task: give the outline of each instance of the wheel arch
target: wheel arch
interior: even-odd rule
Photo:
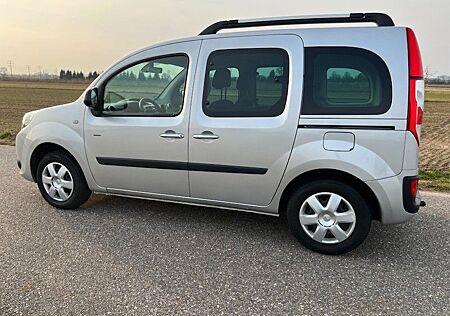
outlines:
[[[360,179],[347,172],[335,169],[314,169],[301,174],[292,179],[284,189],[280,199],[278,211],[281,217],[285,217],[286,214],[287,204],[290,197],[296,189],[312,181],[321,180],[334,180],[346,183],[356,189],[368,202],[373,219],[380,221],[381,219],[381,213],[380,204],[374,192],[369,187],[369,186]]]
[[[30,168],[33,179],[36,183],[37,179],[37,167],[41,159],[47,154],[51,152],[57,151],[61,151],[68,155],[75,163],[81,171],[84,177],[87,178],[82,168],[77,160],[71,152],[62,146],[58,144],[50,142],[45,142],[38,145],[33,151],[31,155],[30,162]]]

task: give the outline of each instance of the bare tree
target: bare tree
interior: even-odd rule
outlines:
[[[424,77],[425,85],[428,85],[430,82],[430,78],[431,80],[434,76],[435,77],[436,74],[437,73],[432,71],[430,66],[426,66],[424,72]]]

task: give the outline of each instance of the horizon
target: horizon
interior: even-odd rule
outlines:
[[[450,64],[447,59],[450,52],[450,35],[445,32],[447,25],[447,16],[450,11],[450,3],[440,0],[425,6],[419,0],[396,2],[381,0],[375,4],[361,5],[360,1],[352,0],[342,1],[338,3],[330,0],[314,3],[290,0],[279,6],[274,5],[272,1],[259,1],[253,0],[243,3],[236,0],[230,0],[227,6],[216,0],[205,3],[184,0],[156,1],[135,0],[132,4],[100,1],[94,3],[84,0],[60,3],[56,0],[43,0],[38,3],[28,0],[14,3],[0,0],[0,4],[4,13],[0,22],[0,67],[7,67],[9,75],[11,62],[14,75],[23,75],[45,73],[58,75],[60,70],[81,71],[86,74],[92,71],[102,72],[119,59],[138,49],[167,40],[197,35],[202,29],[216,21],[237,18],[251,18],[277,16],[308,15],[357,12],[383,12],[389,14],[397,25],[411,27],[417,35],[423,59],[423,65],[435,77],[450,74]]]

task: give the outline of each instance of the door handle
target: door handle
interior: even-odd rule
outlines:
[[[220,136],[216,135],[209,131],[206,131],[200,134],[195,134],[194,133],[193,138],[198,139],[205,139],[209,140],[218,139],[219,137]]]
[[[160,134],[160,137],[168,139],[180,139],[184,138],[184,135],[180,133],[176,133],[176,132],[172,130],[168,130],[163,133]]]

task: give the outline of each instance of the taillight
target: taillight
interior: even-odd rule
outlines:
[[[410,28],[406,28],[408,47],[409,80],[409,92],[408,115],[407,129],[413,134],[419,144],[421,129],[423,112],[424,108],[424,90],[423,69],[420,51],[416,37],[414,33]]]
[[[416,197],[417,195],[419,179],[413,179],[412,181],[411,179],[410,186],[410,193],[412,197]]]

